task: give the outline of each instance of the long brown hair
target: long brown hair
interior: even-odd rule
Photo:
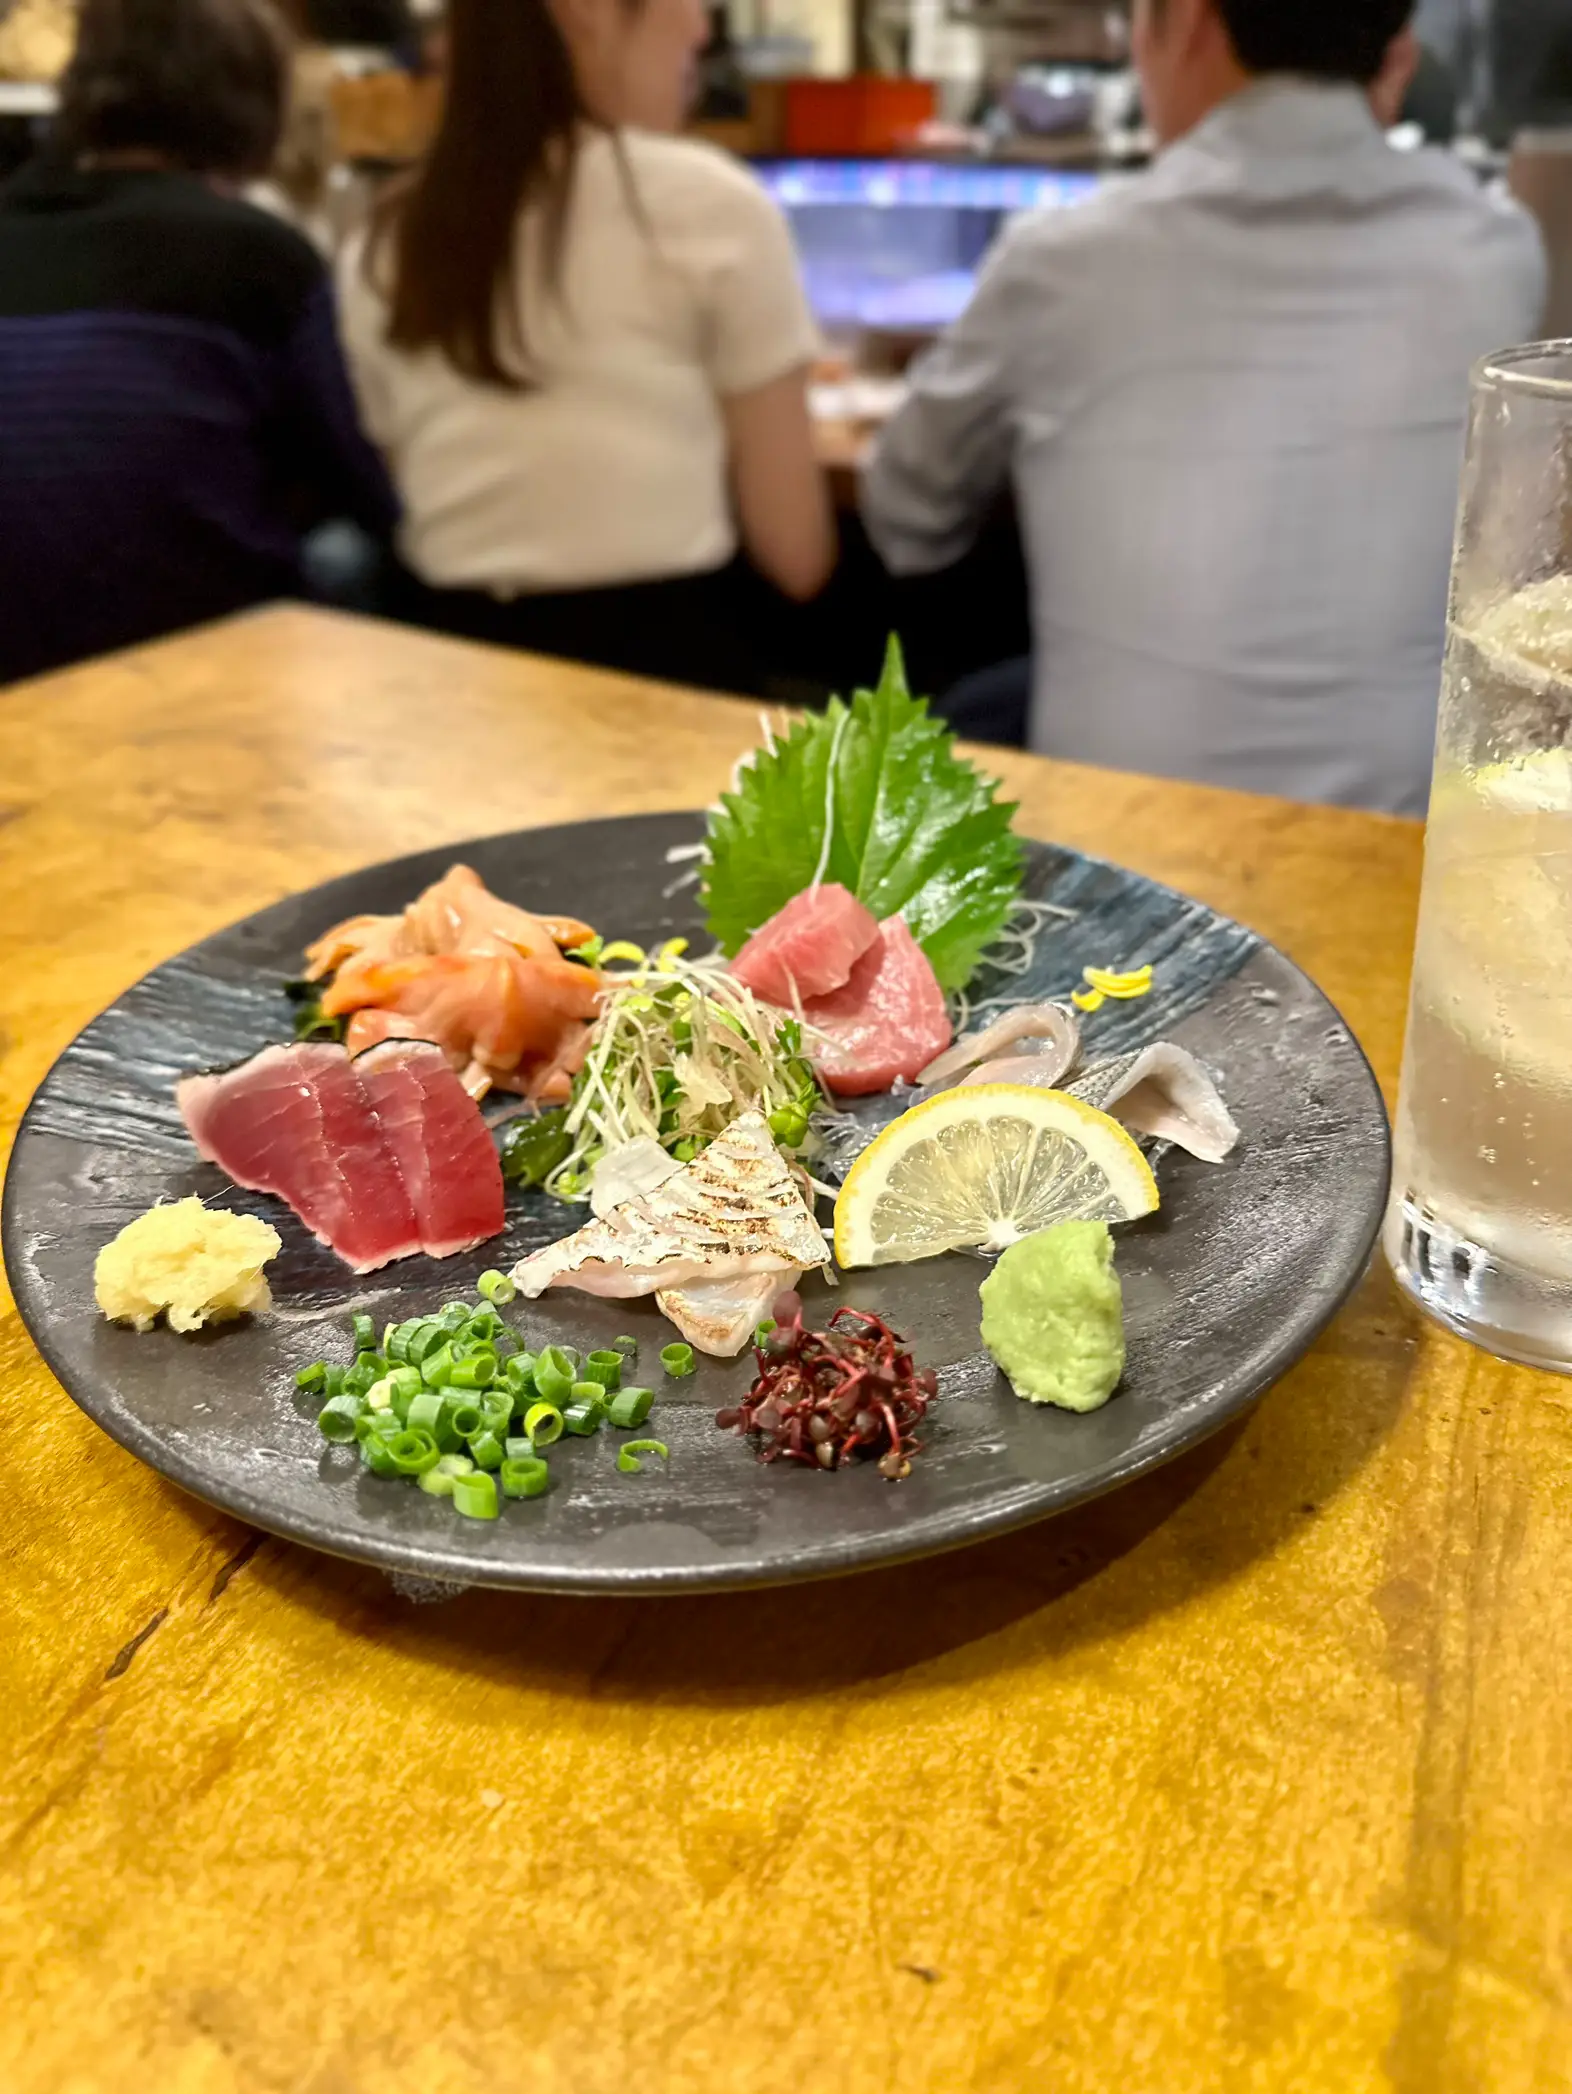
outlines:
[[[388,340],[410,351],[436,347],[464,376],[516,391],[529,381],[516,263],[519,216],[526,204],[541,208],[543,277],[549,286],[559,274],[580,127],[588,118],[563,36],[545,0],[448,0],[449,57],[444,108],[437,136],[412,181],[390,197],[368,251],[368,267],[385,240],[391,240],[393,262]]]

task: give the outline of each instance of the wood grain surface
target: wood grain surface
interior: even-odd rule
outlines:
[[[181,1496],[99,1434],[52,1382],[1,1293],[0,2091],[21,2094],[1151,2094],[1267,2089],[1519,2094],[1572,2086],[1572,1399],[1565,1384],[1488,1360],[1411,1317],[1378,1270],[1313,1354],[1234,1432],[1131,1490],[1051,1525],[928,1564],[795,1592],[639,1603],[400,1598],[381,1577],[259,1536]],[[354,864],[491,829],[707,800],[757,730],[752,712],[726,703],[299,610],[277,610],[0,694],[0,1124],[5,1140],[55,1052],[146,967],[246,911]],[[1110,854],[1235,913],[1286,948],[1339,1003],[1389,1090],[1396,1081],[1420,854],[1416,827],[1004,757],[1025,830]]]

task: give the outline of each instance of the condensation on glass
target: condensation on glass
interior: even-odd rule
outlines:
[[[1400,1283],[1431,1314],[1492,1352],[1572,1373],[1572,341],[1510,351],[1476,366],[1456,542],[1420,917],[1397,1126],[1394,1189],[1384,1237]]]

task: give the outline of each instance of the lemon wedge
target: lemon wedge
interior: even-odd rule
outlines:
[[[837,1262],[846,1269],[920,1260],[967,1247],[999,1252],[1022,1238],[1065,1220],[1127,1221],[1155,1211],[1160,1202],[1156,1182],[1137,1145],[1119,1123],[1067,1093],[1029,1085],[959,1086],[913,1108],[885,1129],[851,1167],[835,1206],[834,1245]]]

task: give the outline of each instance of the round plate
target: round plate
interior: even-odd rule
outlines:
[[[947,1548],[1022,1524],[1109,1490],[1179,1453],[1240,1412],[1306,1349],[1358,1280],[1377,1232],[1390,1173],[1386,1116],[1368,1063],[1333,1009],[1299,969],[1234,922],[1130,872],[1047,845],[1029,845],[1028,891],[1073,912],[1045,930],[1023,988],[1062,997],[1087,966],[1154,961],[1157,989],[1143,1002],[1111,1004],[1086,1023],[1088,1058],[1172,1036],[1218,1072],[1244,1139],[1220,1168],[1172,1152],[1161,1162],[1162,1213],[1120,1233],[1129,1367],[1114,1401],[1085,1417],[1019,1402],[980,1347],[978,1287],[987,1267],[966,1255],[847,1277],[837,1297],[811,1281],[806,1298],[819,1318],[840,1300],[876,1308],[940,1374],[940,1393],[909,1481],[891,1485],[869,1464],[834,1473],[757,1462],[751,1447],[712,1422],[750,1383],[752,1361],[703,1361],[692,1380],[664,1383],[654,1354],[671,1333],[650,1302],[606,1303],[564,1290],[506,1312],[528,1341],[596,1346],[631,1331],[659,1400],[649,1427],[671,1450],[635,1476],[617,1473],[614,1432],[553,1449],[553,1490],[483,1524],[323,1443],[292,1379],[306,1361],[348,1357],[348,1316],[362,1308],[381,1323],[429,1311],[584,1218],[537,1193],[510,1192],[506,1237],[445,1262],[417,1258],[355,1277],[275,1200],[239,1190],[195,1155],[172,1101],[179,1074],[234,1062],[290,1032],[281,982],[298,971],[305,943],[350,913],[397,910],[454,860],[471,863],[497,893],[543,912],[558,907],[641,944],[698,928],[692,885],[675,885],[667,848],[694,840],[700,817],[675,814],[521,832],[372,867],[271,907],[157,968],[82,1032],[56,1063],[25,1115],[7,1175],[2,1233],[8,1273],[26,1324],[60,1382],[105,1431],[168,1478],[246,1521],[319,1548],[426,1579],[588,1593],[736,1586],[822,1576]],[[276,1312],[190,1337],[111,1326],[94,1308],[92,1270],[99,1247],[152,1203],[193,1194],[268,1218],[284,1241],[270,1272]]]

